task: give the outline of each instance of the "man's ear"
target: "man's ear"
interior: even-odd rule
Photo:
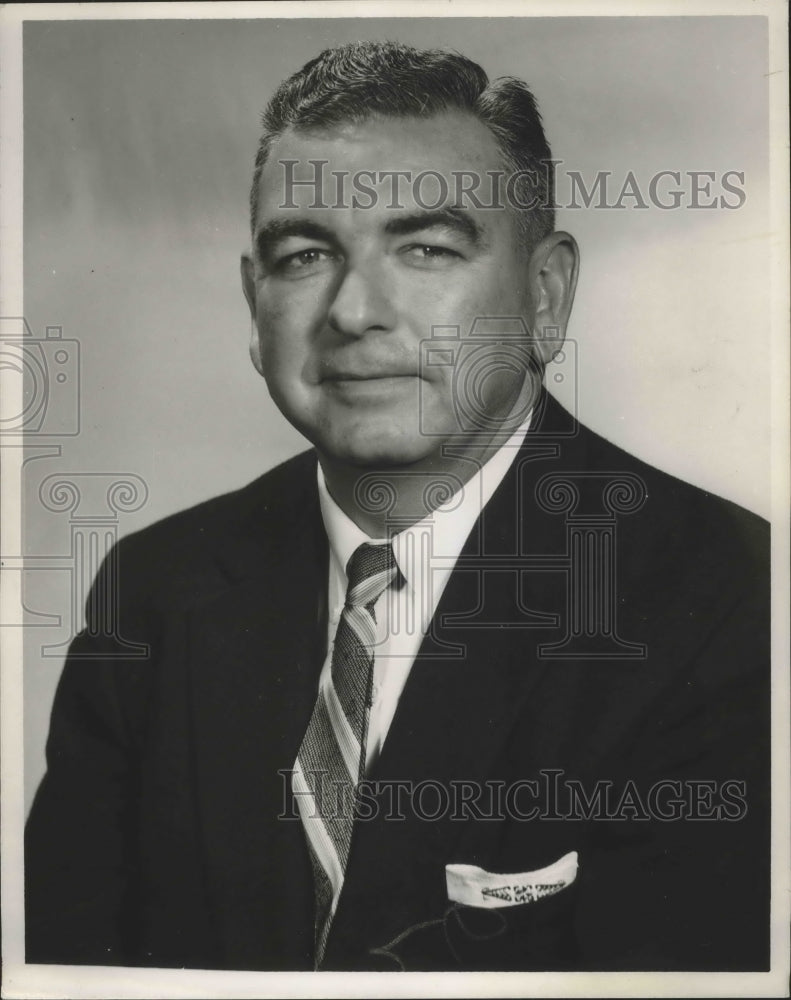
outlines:
[[[260,339],[257,323],[256,294],[255,283],[255,266],[251,254],[244,251],[241,256],[241,274],[243,291],[251,314],[251,336],[249,348],[250,357],[257,371],[263,375],[263,366]]]
[[[243,291],[254,322],[256,318],[255,274],[255,269],[253,260],[251,254],[246,251],[241,254],[241,274]]]
[[[534,248],[529,261],[529,280],[533,306],[533,320],[531,333],[535,340],[535,350],[544,365],[548,364],[563,343],[576,289],[579,261],[579,249],[573,236],[563,231],[556,231],[543,238]]]

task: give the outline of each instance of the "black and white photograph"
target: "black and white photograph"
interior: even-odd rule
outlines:
[[[787,996],[789,976],[789,373],[787,8],[781,3],[394,3],[10,4],[3,8],[0,345],[2,497],[2,996]]]

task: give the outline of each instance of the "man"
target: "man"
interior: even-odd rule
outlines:
[[[168,519],[120,543],[94,585],[86,629],[74,642],[53,710],[45,776],[27,828],[27,961],[242,969],[513,970],[544,969],[763,969],[768,964],[768,620],[766,527],[758,518],[643,464],[579,425],[541,388],[544,369],[559,353],[575,292],[578,252],[572,236],[554,229],[549,151],[534,100],[520,80],[494,81],[461,55],[361,42],[325,52],[282,85],[266,110],[251,198],[253,249],[242,257],[242,281],[253,319],[252,357],[279,408],[315,447],[239,491]],[[148,661],[126,661],[98,626],[117,573],[121,635],[150,647]]]

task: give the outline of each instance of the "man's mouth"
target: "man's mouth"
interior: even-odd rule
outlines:
[[[414,378],[418,377],[417,372],[401,370],[377,370],[373,371],[340,371],[327,373],[322,377],[322,381],[337,382],[353,382],[378,381]]]
[[[417,373],[386,369],[374,371],[339,371],[326,374],[322,380],[325,391],[333,396],[350,404],[359,404],[363,403],[367,406],[381,406],[394,399],[413,398],[418,382]]]

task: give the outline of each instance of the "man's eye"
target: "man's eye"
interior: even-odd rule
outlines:
[[[434,267],[434,268],[451,266],[458,261],[463,259],[460,253],[447,247],[428,244],[413,244],[404,248],[402,252],[410,261],[421,267]]]
[[[276,269],[283,273],[292,273],[313,270],[324,265],[332,260],[334,256],[330,251],[318,248],[306,248],[281,258],[276,264]]]

